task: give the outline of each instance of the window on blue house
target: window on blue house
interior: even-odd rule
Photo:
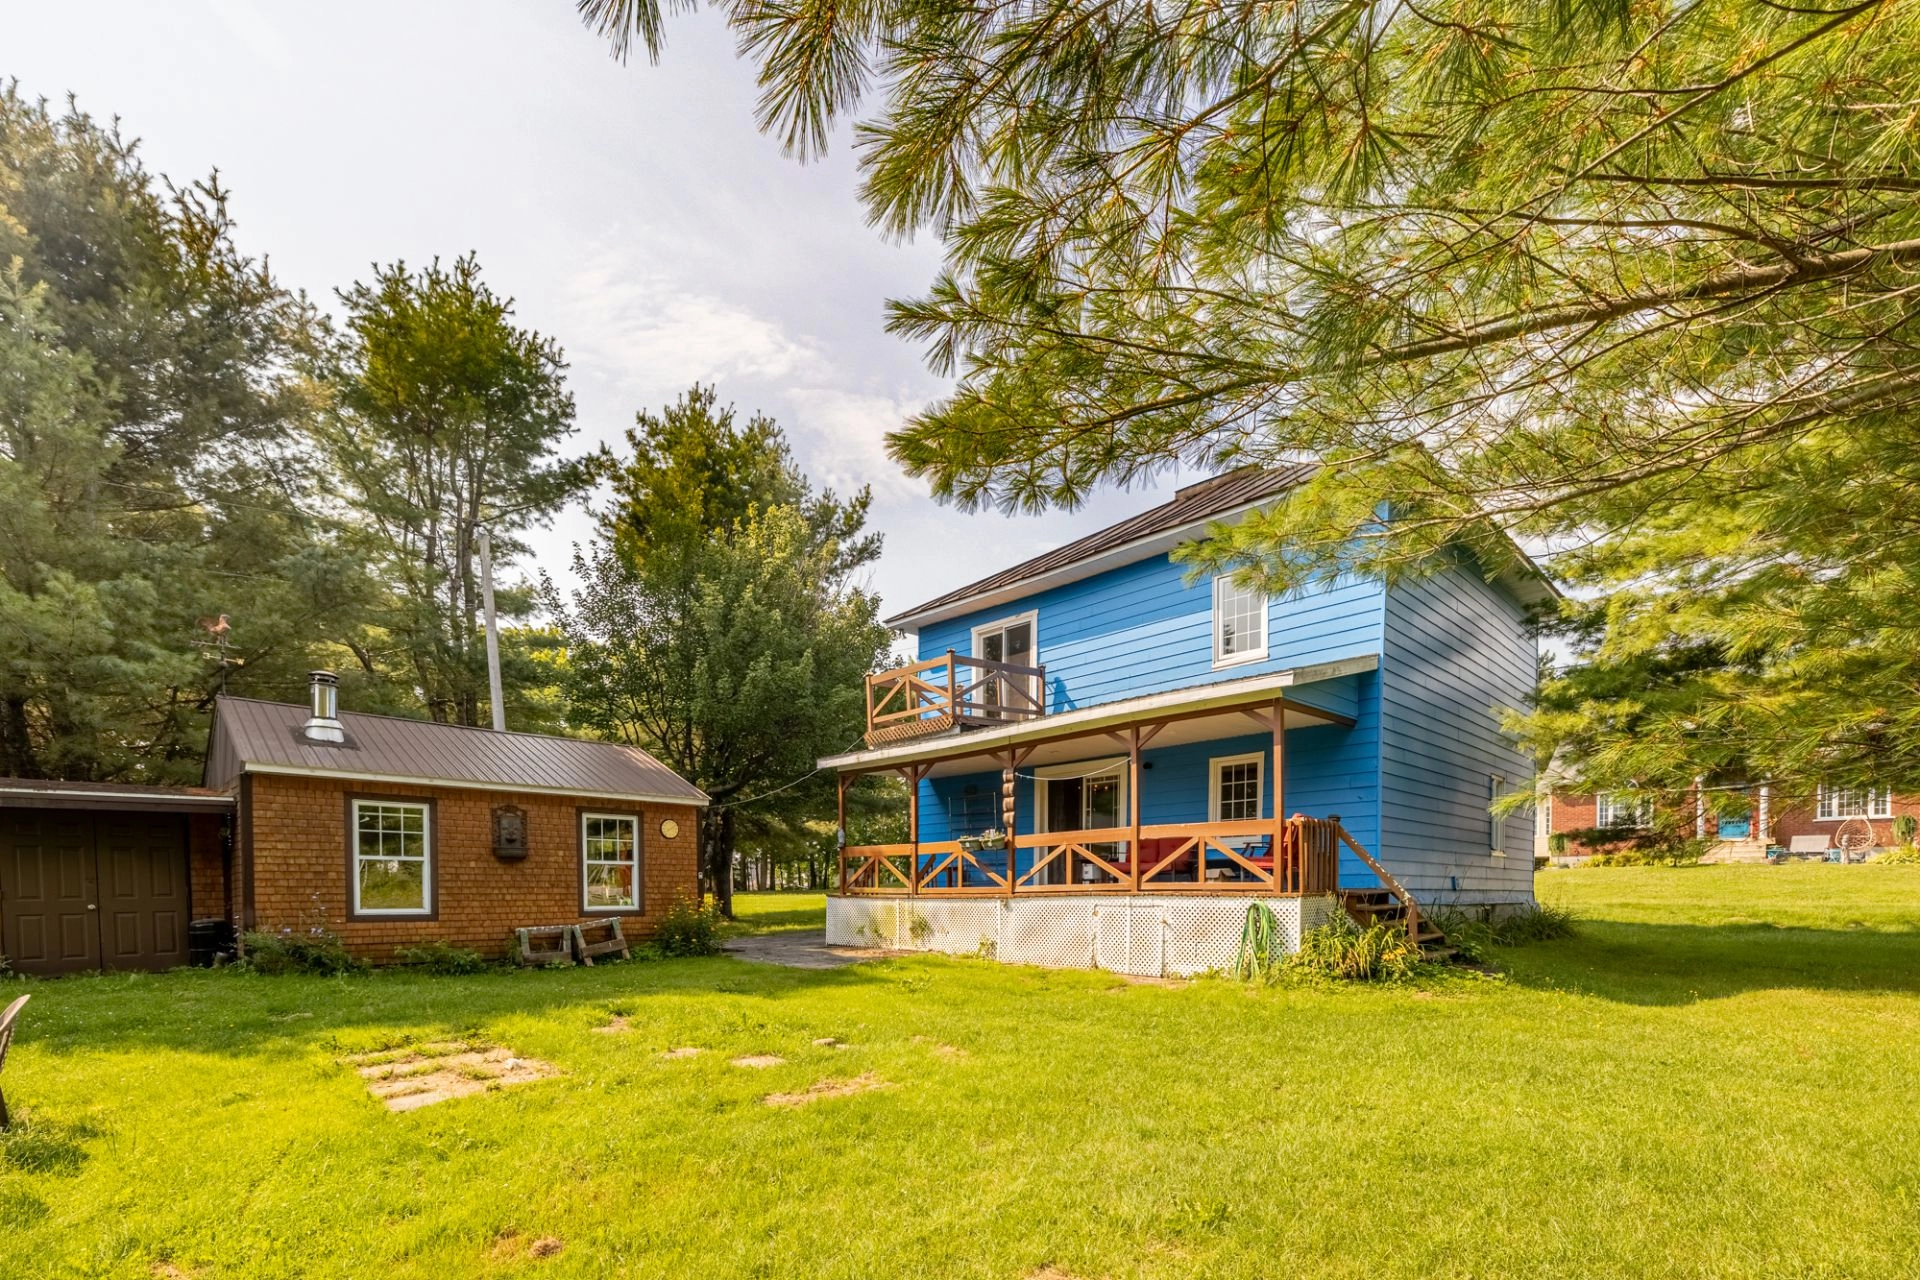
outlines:
[[[1220,666],[1265,658],[1267,651],[1267,598],[1264,592],[1235,584],[1229,576],[1214,579],[1213,636],[1213,665]]]
[[[1264,756],[1259,753],[1238,756],[1217,758],[1210,761],[1211,779],[1209,821],[1220,822],[1256,821],[1261,817]]]

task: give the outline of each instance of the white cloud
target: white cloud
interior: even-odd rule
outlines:
[[[791,378],[819,370],[824,363],[816,347],[741,305],[702,292],[663,273],[640,266],[629,252],[594,250],[593,264],[569,277],[562,290],[563,314],[554,331],[564,334],[571,361],[608,380],[637,405],[674,397],[692,381],[721,382],[732,377]]]
[[[924,497],[924,485],[906,476],[886,452],[884,437],[924,405],[923,397],[872,395],[832,387],[802,386],[788,392],[799,413],[788,427],[804,468],[816,481],[844,493],[870,483],[881,501]]]

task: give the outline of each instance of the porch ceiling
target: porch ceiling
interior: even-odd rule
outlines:
[[[990,729],[951,731],[895,745],[820,759],[819,767],[852,774],[884,771],[925,764],[931,777],[999,770],[995,755],[1011,749],[1023,750],[1022,767],[1086,758],[1108,748],[1124,754],[1124,735],[1132,725],[1163,725],[1152,739],[1151,749],[1266,731],[1245,713],[1282,702],[1286,729],[1329,724],[1351,725],[1351,717],[1311,705],[1313,683],[1378,669],[1378,655],[1364,656],[1108,703]]]

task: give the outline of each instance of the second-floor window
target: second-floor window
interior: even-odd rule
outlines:
[[[1265,658],[1267,651],[1267,598],[1264,592],[1235,584],[1229,576],[1214,579],[1213,622],[1213,661],[1216,667]]]
[[[1652,804],[1649,798],[1626,793],[1601,793],[1596,796],[1596,828],[1640,829],[1649,826],[1652,820]]]
[[[1891,791],[1886,788],[1870,787],[1862,788],[1830,787],[1823,784],[1817,789],[1816,820],[1839,820],[1854,817],[1887,818],[1892,816]]]

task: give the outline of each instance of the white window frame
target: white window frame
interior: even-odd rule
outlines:
[[[1882,787],[1831,787],[1823,783],[1816,788],[1816,805],[1814,822],[1842,822],[1856,817],[1867,819],[1887,819],[1893,817],[1891,789]],[[1856,805],[1862,796],[1865,801],[1864,808],[1851,808],[1845,812],[1840,811],[1839,802],[1842,796],[1850,797]]]
[[[1038,667],[1040,648],[1037,610],[1031,610],[974,626],[971,630],[971,656],[984,661],[983,640],[985,636],[1025,623],[1029,626],[1032,639],[1032,659],[1027,665]]]
[[[1236,821],[1255,822],[1263,821],[1268,807],[1265,795],[1265,752],[1251,752],[1222,757],[1212,757],[1209,764],[1208,822]],[[1256,814],[1250,818],[1225,819],[1221,813],[1221,796],[1222,774],[1227,767],[1250,764],[1255,767]]]
[[[1033,770],[1034,782],[1036,832],[1045,833],[1050,827],[1046,782],[1056,779],[1077,777],[1088,780],[1113,774],[1119,782],[1119,809],[1123,815],[1131,815],[1130,773],[1128,756],[1037,767]],[[1130,817],[1119,825],[1128,825]],[[1076,824],[1084,818],[1075,818]]]
[[[642,882],[641,815],[630,812],[582,809],[578,818],[579,860],[579,901],[583,914],[597,915],[640,914],[644,906],[644,890]],[[616,866],[630,865],[632,870],[632,901],[626,904],[593,906],[588,904],[588,872],[590,865]],[[618,821],[629,824],[632,832],[631,855],[626,861],[591,857],[587,841],[587,823],[594,819]]]
[[[1488,785],[1489,842],[1491,855],[1495,857],[1506,857],[1504,834],[1505,823],[1504,817],[1494,811],[1493,806],[1505,794],[1505,777],[1499,774],[1490,774]]]
[[[1219,575],[1212,580],[1211,642],[1212,667],[1218,669],[1263,660],[1268,656],[1271,600],[1267,593],[1248,589],[1259,601],[1255,614],[1259,621],[1259,640],[1256,646],[1228,655],[1222,653],[1222,594],[1228,590],[1243,591],[1232,583],[1232,575]]]
[[[1639,831],[1650,827],[1652,819],[1652,802],[1649,796],[1634,796],[1630,802],[1623,798],[1633,793],[1617,792],[1595,793],[1595,829],[1604,830]],[[1611,821],[1610,810],[1625,809],[1632,808],[1632,816],[1630,821]]]
[[[351,850],[349,890],[352,916],[358,918],[412,918],[431,917],[434,913],[434,827],[432,806],[428,802],[396,798],[356,797],[351,800],[349,813]],[[418,859],[381,854],[369,856],[362,852],[360,822],[362,810],[375,808],[418,811],[422,826],[422,856]],[[422,904],[419,908],[365,907],[361,905],[361,870],[363,862],[418,861],[422,864]]]

